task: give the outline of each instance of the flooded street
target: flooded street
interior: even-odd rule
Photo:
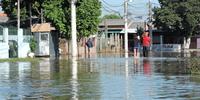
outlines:
[[[58,60],[45,58],[38,62],[32,62],[0,63],[0,100],[6,100],[4,99],[13,100],[66,100],[200,100],[200,77],[187,74],[187,68],[186,63],[176,57],[156,57],[142,58],[134,59],[131,55],[127,60],[123,55],[117,54],[109,55],[100,55],[92,56],[89,58],[70,59],[68,60],[62,59]]]

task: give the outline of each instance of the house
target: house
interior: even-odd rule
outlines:
[[[97,49],[99,52],[104,51],[114,50],[115,51],[119,51],[123,50],[124,46],[124,19],[104,19],[99,25],[99,29],[98,36],[99,38],[97,43],[98,47]],[[133,34],[137,34],[137,27],[143,27],[141,28],[145,29],[145,23],[143,22],[136,22],[132,20],[128,20],[128,46],[130,51],[132,49],[133,39]]]
[[[57,33],[52,30],[54,30],[53,27],[51,27],[50,23],[43,23],[39,24],[33,24],[31,28],[31,32],[33,32],[36,42],[37,40],[37,44],[36,48],[37,47],[35,51],[35,55],[38,56],[50,56],[57,57],[59,53],[59,49],[58,45],[59,41],[58,35]]]

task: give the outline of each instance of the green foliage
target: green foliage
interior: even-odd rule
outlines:
[[[23,21],[28,20],[30,16],[29,14],[29,10],[31,7],[32,12],[32,16],[36,16],[34,15],[38,16],[40,14],[35,12],[37,12],[35,8],[34,10],[34,3],[39,1],[40,0],[35,1],[37,0],[19,0],[21,1],[20,4],[20,17],[21,21]],[[10,22],[14,22],[17,21],[17,7],[18,3],[17,5],[17,0],[1,0],[2,6],[3,11],[8,15],[9,18],[10,16],[10,20],[13,20]]]
[[[109,15],[105,15],[102,17],[102,21],[104,19],[121,19],[122,17],[118,15],[114,14],[107,14]]]
[[[36,48],[37,44],[36,40],[33,38],[31,38],[29,43],[31,51],[32,52],[34,52]]]
[[[98,26],[100,21],[99,17],[101,14],[101,5],[99,1],[100,0],[78,0],[77,9],[77,15],[78,13],[77,18],[78,16],[77,21],[77,26],[78,34],[78,38],[85,37],[87,37],[92,34],[96,34],[96,33],[98,30]]]
[[[137,34],[140,36],[142,36],[143,32],[144,34],[144,29],[141,27],[137,27]]]
[[[8,59],[0,59],[0,62],[37,62],[42,60],[38,58],[10,58]]]
[[[31,6],[32,16],[37,16],[39,19],[41,16],[41,9],[43,9],[44,17],[44,18],[46,21],[47,22],[51,22],[54,27],[61,33],[62,37],[69,38],[70,38],[71,34],[70,30],[71,30],[71,5],[70,1],[72,0],[22,0],[20,4],[21,4],[21,18],[26,19],[30,18],[27,16],[30,16],[28,12],[29,12],[30,4]],[[97,32],[98,26],[100,21],[99,17],[101,14],[101,4],[99,0],[77,0],[76,7],[77,17],[76,15],[77,21],[77,38],[80,39],[83,37],[86,37]],[[3,8],[4,11],[8,14],[11,19],[12,20],[16,20],[17,9],[17,5],[14,4],[18,1],[16,0],[2,0]]]
[[[196,57],[187,59],[189,62],[189,72],[192,74],[198,74],[199,76],[200,72],[200,58]]]
[[[66,1],[64,0],[54,0],[48,1],[50,0],[45,0],[44,5],[43,3],[44,10],[44,14],[47,20],[51,22],[52,22],[52,23],[56,28],[58,30],[62,33],[67,34],[65,33],[69,33],[70,28],[68,27],[67,26],[67,25],[71,25],[70,22],[70,12],[69,8],[70,6],[69,2],[63,3]]]
[[[172,32],[177,33],[183,35],[181,36],[189,37],[197,33],[198,28],[197,28],[200,21],[200,0],[194,0],[178,1],[174,1],[174,2],[170,0],[159,0],[161,7],[159,8],[155,8],[154,11],[154,16],[155,20],[154,22],[155,26],[159,28],[160,29],[170,32]]]

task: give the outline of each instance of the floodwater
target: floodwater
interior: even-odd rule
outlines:
[[[187,64],[179,58],[175,57],[157,57],[141,58],[135,59],[131,56],[125,59],[123,55],[115,54],[110,54],[108,55],[99,55],[88,57],[76,59],[60,59],[60,60],[44,58],[44,59],[38,62],[25,62],[7,63],[9,62],[0,63],[0,100],[200,100],[200,77],[187,74]]]

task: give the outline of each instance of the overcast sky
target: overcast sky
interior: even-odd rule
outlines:
[[[130,17],[136,20],[144,20],[147,18],[148,14],[148,5],[149,0],[132,0],[132,2],[127,2],[129,3],[128,7],[129,17]],[[124,0],[100,0],[102,3],[102,15],[113,13],[120,14],[122,16],[124,16]],[[151,0],[152,6],[159,6],[158,0]],[[142,19],[141,18],[142,16]]]

